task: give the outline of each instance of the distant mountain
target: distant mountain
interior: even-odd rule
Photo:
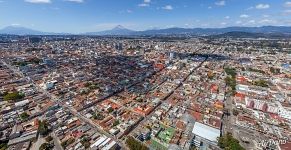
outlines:
[[[277,33],[260,33],[244,32],[237,31],[233,31],[231,32],[224,33],[222,34],[215,35],[211,35],[208,37],[219,38],[228,38],[226,37],[231,38],[290,38],[291,36],[291,34],[286,34],[275,32]]]
[[[124,27],[120,25],[119,25],[114,28],[110,30],[103,31],[97,32],[90,32],[84,34],[88,35],[131,35],[135,33],[136,31],[131,30]]]
[[[25,27],[15,26],[8,26],[2,29],[0,29],[0,34],[4,34],[17,35],[71,35],[67,33],[58,33],[48,32],[44,32],[36,30],[30,29]]]
[[[9,26],[7,27],[6,27],[0,30],[0,34],[6,34],[21,35],[41,35],[45,33],[40,31],[29,29],[29,28],[14,26]]]
[[[175,27],[177,28],[158,29],[154,29],[142,31],[136,31],[128,29],[120,25],[118,25],[118,26],[110,30],[103,31],[97,32],[93,32],[83,33],[79,35],[138,35],[136,36],[145,35],[203,35],[207,36],[212,35],[218,35],[231,32],[236,32],[235,34],[239,34],[237,32],[252,33],[276,34],[277,35],[283,34],[284,35],[291,35],[291,27],[283,26],[273,26],[251,27],[237,27],[215,28],[181,28]],[[31,29],[23,27],[13,26],[9,26],[3,29],[0,29],[0,34],[5,34],[26,35],[69,35],[66,33],[56,33],[44,32]]]
[[[155,30],[151,30],[141,31],[134,34],[147,35],[164,35],[178,34],[182,34],[201,35],[216,35],[231,32],[240,32],[259,33],[276,33],[291,34],[291,27],[281,26],[264,26],[260,27],[236,27],[216,28],[172,28]]]

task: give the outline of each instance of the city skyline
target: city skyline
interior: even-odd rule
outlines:
[[[260,0],[256,1],[226,0],[209,0],[205,1],[199,0],[195,1],[185,0],[169,0],[165,1],[159,0],[132,0],[120,1],[108,0],[104,1],[84,0],[15,0],[11,1],[5,0],[0,0],[0,29],[9,26],[20,26],[48,32],[60,32],[77,33],[97,31],[107,30],[113,28],[119,24],[127,28],[139,31],[156,28],[169,28],[173,27],[194,28],[200,27],[205,28],[216,28],[234,26],[263,26],[267,25],[282,26],[291,26],[291,1],[283,0]]]

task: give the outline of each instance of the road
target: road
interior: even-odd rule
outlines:
[[[54,149],[59,150],[63,150],[63,146],[62,148],[60,140],[56,137],[56,136],[54,132],[52,132],[51,135],[52,139],[53,137],[54,145]]]
[[[207,58],[203,61],[196,67],[183,79],[181,83],[180,83],[166,96],[165,97],[162,102],[158,104],[154,110],[155,110],[162,106],[162,104],[168,103],[168,100],[170,99],[168,99],[178,88],[182,86],[185,81],[187,81],[187,79],[188,79],[190,75],[192,75],[195,71],[196,70],[202,66],[202,64],[206,62],[207,60]],[[143,119],[139,124],[135,126],[131,132],[132,133],[134,133],[138,128],[144,124],[144,122],[148,121],[153,115],[155,111],[152,111],[150,114],[143,118]]]
[[[38,136],[38,138],[36,142],[34,144],[33,142],[32,149],[35,150],[39,150],[40,146],[47,141],[44,140],[46,139],[40,136]]]
[[[96,132],[106,135],[106,136],[111,138],[117,141],[119,140],[115,137],[109,134],[103,130],[98,126],[91,120],[85,117],[78,112],[73,108],[69,106],[64,103],[61,103],[59,99],[53,94],[50,93],[42,88],[37,84],[29,77],[27,77],[20,71],[14,67],[1,60],[1,61],[4,65],[15,73],[17,74],[28,81],[28,83],[31,83],[37,90],[38,91],[43,93],[49,98],[53,101],[60,105],[62,107],[68,110],[76,117],[82,121],[89,124]],[[124,146],[125,145],[121,146],[124,147]]]
[[[106,136],[111,138],[120,143],[122,148],[124,148],[126,147],[120,139],[118,139],[110,134],[103,130],[90,119],[89,119],[85,117],[79,112],[70,106],[64,103],[61,103],[59,99],[53,94],[44,89],[34,82],[31,78],[26,76],[20,71],[16,68],[8,64],[1,60],[2,63],[15,73],[19,75],[28,81],[28,83],[31,83],[38,91],[43,93],[53,101],[57,103],[60,106],[68,110],[76,117],[82,121],[89,124],[96,132],[106,135]],[[185,81],[189,78],[189,76],[193,74],[195,70],[196,70],[200,67],[201,67],[204,62],[207,61],[207,58],[203,61],[196,67],[184,78],[182,82],[177,85],[165,98],[156,108],[160,107],[161,105],[162,104],[167,103],[167,98],[171,96],[178,88],[182,86]],[[141,122],[134,127],[133,127],[131,131],[133,131],[141,124],[142,124],[149,119],[153,115],[154,111],[152,111],[147,117],[143,118]],[[143,81],[147,78],[151,77],[153,74],[149,76],[139,81],[138,81],[130,86],[131,87]],[[122,92],[123,90],[116,93],[115,94]],[[54,139],[56,138],[55,136]]]

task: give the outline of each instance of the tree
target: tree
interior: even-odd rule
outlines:
[[[43,143],[40,147],[39,150],[53,150],[53,147],[55,147],[51,144],[47,143]]]
[[[81,142],[81,143],[86,149],[90,147],[90,142],[88,141],[92,140],[86,136],[82,138],[80,142]]]
[[[99,113],[96,113],[93,115],[93,119],[98,120],[103,120],[104,118],[104,116],[103,115]]]
[[[268,87],[269,86],[267,82],[267,81],[260,79],[261,80],[254,81],[253,84],[257,86],[266,87]]]
[[[7,93],[6,96],[5,94],[3,98],[5,101],[14,100],[12,101],[17,100],[24,98],[25,95],[22,93],[15,91],[17,92]]]
[[[8,141],[9,140],[5,141],[0,141],[0,150],[4,150],[8,149],[8,144],[7,146]]]
[[[48,142],[52,141],[54,139],[50,136],[48,136],[48,138],[47,136],[45,140]]]
[[[278,68],[271,67],[270,70],[271,73],[275,74],[279,74],[280,73],[280,69]]]
[[[115,120],[113,124],[113,126],[118,126],[116,125],[120,124],[119,120]]]
[[[218,146],[223,149],[230,150],[246,150],[240,145],[238,140],[234,138],[233,137],[231,133],[226,133],[228,134],[224,135],[223,136],[218,138]]]
[[[22,112],[24,113],[20,114],[20,118],[23,120],[27,120],[28,119],[30,115],[29,116],[26,112]]]
[[[149,148],[142,143],[138,141],[132,137],[130,136],[129,135],[126,141],[126,143],[129,149],[132,150],[149,150]]]
[[[39,121],[39,125],[38,130],[39,134],[45,136],[50,132],[48,126],[47,122],[45,121]]]
[[[234,68],[230,68],[226,67],[225,69],[224,67],[224,71],[225,71],[227,75],[229,75],[233,77],[235,77],[237,73],[236,74],[236,69]]]
[[[64,149],[71,144],[75,142],[75,139],[73,138],[69,138],[69,139],[61,143],[61,145]]]
[[[115,110],[111,107],[110,107],[106,110],[110,113],[114,111]]]

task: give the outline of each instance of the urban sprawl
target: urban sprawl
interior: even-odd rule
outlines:
[[[52,149],[63,150],[111,150],[115,149],[142,150],[152,149],[157,150],[192,150],[196,149],[211,150],[227,149],[232,150],[258,150],[262,149],[291,150],[291,48],[291,39],[239,38],[210,38],[206,37],[184,38],[142,37],[127,38],[123,37],[57,36],[18,36],[2,35],[0,41],[0,149],[19,150],[47,150]]]

